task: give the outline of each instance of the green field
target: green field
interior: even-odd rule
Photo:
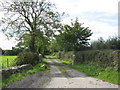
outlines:
[[[6,68],[12,66],[13,63],[14,63],[14,60],[17,56],[0,56],[0,63],[2,65],[2,68]],[[8,59],[8,60],[7,60]],[[8,62],[7,62],[8,61]]]

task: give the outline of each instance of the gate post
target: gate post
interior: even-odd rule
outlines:
[[[39,54],[39,62],[42,62],[42,54]]]
[[[72,61],[72,65],[76,64],[75,63],[75,59],[76,57],[74,53],[72,57],[73,58]]]

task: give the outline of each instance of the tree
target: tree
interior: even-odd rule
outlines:
[[[101,37],[99,38],[98,39],[98,40],[91,43],[92,50],[93,49],[105,49],[107,46],[105,40]]]
[[[28,2],[19,2],[21,1],[13,2],[6,2],[3,7],[6,12],[7,12],[5,18],[3,18],[2,23],[6,27],[2,27],[3,32],[9,37],[11,37],[15,36],[17,39],[18,40],[23,40],[24,35],[29,35],[29,45],[30,51],[35,52],[35,47],[36,37],[40,36],[38,35],[41,35],[41,37],[51,37],[61,25],[60,22],[60,14],[54,10],[55,5],[50,2],[43,0],[39,2],[38,0],[32,0]]]
[[[91,43],[91,48],[94,49],[120,49],[120,37],[114,36],[116,37],[110,37],[105,41],[102,37],[98,38],[98,40]]]
[[[35,48],[36,46],[36,52],[39,53],[44,54],[46,50],[47,52],[49,44],[50,39],[48,37],[40,36],[41,37],[36,37]]]
[[[114,36],[116,37],[111,37],[113,38],[109,37],[109,39],[105,42],[107,43],[105,43],[108,49],[120,49],[120,37]]]
[[[81,26],[83,25],[77,21],[79,20],[77,18],[74,23],[73,21],[71,24],[71,26],[67,25],[64,26],[64,32],[59,35],[58,34],[57,41],[61,47],[65,49],[65,51],[72,50],[77,51],[75,50],[79,50],[83,48],[89,44],[88,41],[89,39],[90,41],[89,37],[92,35],[91,30],[90,31],[87,26],[87,28]]]
[[[3,52],[1,51],[3,51],[1,47],[0,50],[0,54],[1,56]]]
[[[58,44],[56,39],[55,39],[51,41],[49,47],[49,51],[51,52],[55,52],[62,51],[62,49],[59,44]]]

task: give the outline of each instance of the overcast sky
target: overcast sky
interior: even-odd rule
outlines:
[[[91,38],[91,41],[97,40],[100,37],[104,37],[102,38],[106,39],[110,36],[117,36],[118,34],[118,1],[120,0],[50,0],[56,4],[57,9],[60,13],[65,12],[67,14],[69,14],[69,17],[64,17],[62,23],[65,24],[70,24],[72,18],[74,21],[77,16],[79,18],[79,23],[84,23],[84,25],[82,26],[88,27],[92,30],[93,34],[90,38]],[[14,39],[8,40],[7,40],[5,35],[0,31],[0,47],[3,49],[10,49],[17,43]],[[3,16],[2,12],[0,12],[0,19]]]

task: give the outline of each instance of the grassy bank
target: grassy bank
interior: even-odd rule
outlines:
[[[38,64],[32,67],[34,68],[29,70],[24,70],[24,71],[20,73],[12,74],[12,75],[8,77],[2,78],[2,87],[4,87],[8,85],[10,83],[18,80],[26,77],[26,76],[30,76],[28,75],[33,74],[37,72],[48,70],[50,69],[47,63],[46,64],[46,59],[44,58],[43,62]],[[41,67],[43,64],[47,66],[47,69],[43,67]]]
[[[2,68],[6,68],[12,66],[14,62],[14,59],[18,57],[16,56],[0,56],[1,59],[0,62],[2,64]],[[8,63],[7,61],[8,58]]]
[[[81,72],[83,72],[92,77],[102,79],[100,80],[104,80],[115,84],[120,84],[120,81],[118,81],[119,76],[118,78],[119,75],[120,77],[120,72],[119,72],[116,70],[114,70],[111,68],[110,67],[104,68],[99,67],[96,63],[92,63],[82,64],[76,64],[72,65],[69,61],[64,61],[60,59],[59,59],[55,56],[51,56],[56,59],[62,63],[66,64],[68,66],[77,70]]]

